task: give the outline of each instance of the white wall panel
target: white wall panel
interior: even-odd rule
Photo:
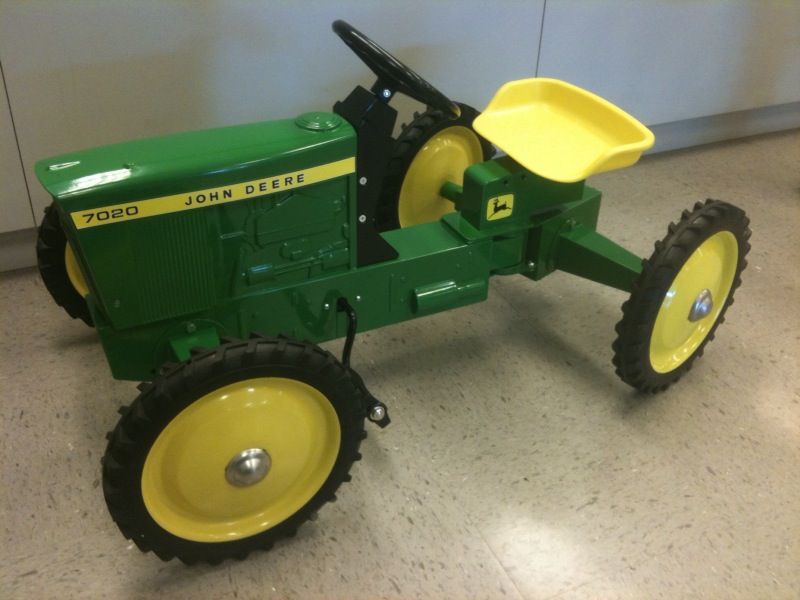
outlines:
[[[25,166],[32,182],[31,191],[37,211],[49,201],[31,177],[35,160],[74,149],[170,132],[292,116],[311,109],[328,109],[356,84],[371,84],[367,69],[330,29],[331,21],[342,17],[388,49],[453,98],[482,108],[505,80],[533,76],[537,57],[543,0],[482,2],[477,0],[426,2],[363,1],[359,0],[286,2],[226,1],[46,1],[0,0],[0,47]]]
[[[565,79],[592,90],[618,104],[648,124],[656,124],[791,102],[800,101],[800,3],[796,0],[747,0],[732,1],[688,0],[550,0],[546,6],[538,75]]]

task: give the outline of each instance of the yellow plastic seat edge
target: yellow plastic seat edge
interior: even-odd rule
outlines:
[[[496,138],[494,129],[490,123],[490,117],[507,109],[505,97],[514,87],[528,85],[532,83],[557,85],[568,89],[588,99],[619,117],[637,130],[641,135],[641,140],[616,146],[605,152],[598,155],[596,159],[587,164],[567,165],[556,171],[549,169],[541,169],[539,165],[529,160],[527,156],[516,153],[506,152],[513,158],[529,170],[549,179],[561,182],[573,182],[585,179],[590,175],[621,168],[635,164],[643,152],[654,145],[655,136],[648,128],[635,118],[614,104],[602,97],[568,82],[552,78],[531,78],[510,81],[499,88],[487,107],[474,122],[475,131],[504,151],[502,138]]]

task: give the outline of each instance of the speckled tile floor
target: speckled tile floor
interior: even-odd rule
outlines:
[[[377,396],[388,402],[395,422],[385,431],[372,428],[351,482],[296,538],[241,562],[190,568],[142,554],[120,536],[107,514],[99,484],[99,459],[118,407],[135,397],[133,384],[111,380],[93,331],[67,317],[52,303],[33,269],[8,273],[0,279],[2,422],[0,598],[527,598],[772,598],[800,598],[800,242],[800,132],[794,131],[649,157],[633,168],[596,177],[592,182],[606,193],[600,230],[637,252],[648,255],[668,223],[699,198],[714,197],[736,202],[750,213],[753,232],[750,265],[727,321],[688,377],[662,395],[642,398],[617,380],[610,362],[613,330],[625,294],[559,273],[536,285],[522,278],[495,279],[488,302],[365,334],[357,344],[353,361]]]

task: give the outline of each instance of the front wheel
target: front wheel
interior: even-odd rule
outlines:
[[[92,327],[93,322],[86,299],[89,289],[73,250],[66,237],[55,204],[51,204],[45,211],[43,220],[38,230],[37,247],[37,265],[44,284],[55,302],[65,310],[72,318],[79,318]]]
[[[696,204],[693,211],[684,211],[680,222],[670,224],[667,237],[657,243],[650,259],[643,262],[643,271],[635,283],[629,300],[622,305],[623,317],[616,327],[618,337],[613,345],[615,370],[625,382],[642,391],[649,392],[662,391],[681,377],[702,354],[706,344],[712,340],[717,327],[723,322],[725,314],[741,281],[740,274],[747,265],[745,258],[750,248],[748,241],[750,236],[749,221],[741,209],[722,201],[708,200]]]
[[[143,551],[154,551],[163,561],[176,557],[189,564],[197,562],[217,563],[228,558],[243,558],[254,549],[267,549],[277,540],[291,535],[325,503],[334,499],[334,494],[360,456],[357,450],[364,436],[364,396],[350,373],[330,354],[313,345],[284,339],[258,338],[243,342],[230,342],[173,367],[151,384],[147,384],[111,433],[103,462],[103,486],[108,509],[121,531]]]

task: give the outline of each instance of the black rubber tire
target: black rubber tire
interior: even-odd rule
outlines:
[[[643,262],[643,271],[634,284],[630,298],[622,306],[623,317],[616,326],[617,338],[613,344],[614,357],[613,362],[621,379],[640,391],[654,393],[664,390],[683,376],[703,353],[704,348],[714,337],[716,329],[724,320],[727,309],[734,302],[734,293],[741,283],[741,274],[747,264],[746,256],[750,248],[749,240],[751,233],[748,219],[743,210],[724,202],[710,199],[703,203],[697,203],[692,211],[684,211],[679,222],[669,224],[667,237],[656,243],[652,256]],[[716,320],[706,337],[684,362],[671,371],[663,373],[654,371],[650,359],[650,341],[656,318],[665,296],[676,276],[690,256],[707,238],[721,231],[728,231],[735,236],[738,246],[737,264],[730,291]]]
[[[68,277],[65,261],[65,253],[67,242],[55,205],[51,204],[45,211],[43,220],[38,230],[38,236],[36,249],[38,268],[43,281],[54,301],[66,311],[72,318],[80,318],[89,326],[93,326],[93,322],[86,300],[76,291]]]
[[[125,537],[133,541],[143,552],[152,551],[164,561],[177,557],[187,564],[202,562],[216,564],[228,558],[244,559],[252,550],[267,550],[279,539],[292,536],[303,522],[313,517],[324,503],[335,500],[335,493],[341,483],[350,480],[349,472],[353,463],[361,458],[359,447],[364,437],[365,397],[353,374],[329,353],[312,344],[280,338],[255,337],[249,340],[226,343],[213,350],[198,353],[188,361],[171,366],[154,382],[140,385],[141,395],[127,408],[121,409],[122,416],[114,430],[108,436],[109,441],[103,460],[103,487],[105,499],[112,517]],[[284,377],[302,381],[320,391],[331,403],[337,414],[341,430],[341,443],[332,471],[317,493],[299,510],[287,519],[256,535],[228,542],[210,543],[191,541],[174,535],[157,524],[145,507],[141,487],[142,473],[146,457],[161,431],[183,410],[196,400],[215,389],[245,379],[272,376]]]
[[[440,110],[429,108],[421,114],[415,113],[414,118],[408,125],[404,125],[394,145],[392,155],[387,167],[376,211],[375,223],[378,231],[386,231],[400,228],[398,213],[398,207],[400,192],[407,173],[416,155],[433,136],[450,127],[461,126],[470,129],[479,140],[483,153],[483,160],[489,160],[496,154],[493,145],[474,131],[473,122],[480,112],[464,103],[457,103],[461,110],[460,116],[456,118]]]

